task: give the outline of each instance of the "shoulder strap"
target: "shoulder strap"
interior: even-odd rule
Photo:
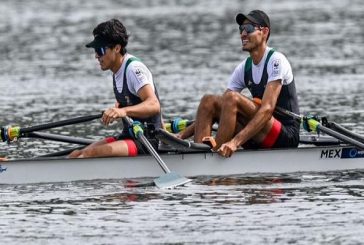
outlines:
[[[244,68],[245,72],[249,72],[247,71],[251,70],[252,66],[252,58],[249,56],[246,61],[245,66],[245,70]]]
[[[126,73],[126,71],[130,63],[134,61],[142,61],[140,59],[135,57],[132,57],[128,59],[125,66],[124,71],[124,76]]]
[[[252,64],[252,58],[249,56],[246,61],[245,66],[245,70],[244,68],[245,72],[246,72],[250,70],[251,70]],[[271,49],[268,53],[265,63],[265,67],[266,66],[270,58],[275,51],[275,49]]]
[[[271,49],[268,53],[265,63],[265,67],[266,67],[270,58],[275,51],[275,49]]]

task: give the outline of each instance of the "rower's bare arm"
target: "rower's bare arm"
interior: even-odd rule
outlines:
[[[159,113],[160,113],[161,109],[159,101],[151,85],[147,84],[140,88],[138,92],[138,95],[142,102],[136,105],[130,106],[125,108],[126,110],[127,116],[132,117],[143,118],[147,118],[155,115]]]
[[[112,107],[106,110],[103,114],[102,120],[105,125],[107,125],[120,118],[127,116],[132,117],[143,118],[147,118],[152,116],[160,112],[160,104],[155,94],[151,85],[148,84],[139,89],[138,94],[139,98],[143,101],[141,103],[131,106],[123,107],[119,108],[115,107]]]

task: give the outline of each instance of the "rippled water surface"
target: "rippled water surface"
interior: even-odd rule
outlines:
[[[131,35],[128,51],[141,58],[152,70],[158,87],[166,120],[178,116],[193,119],[200,97],[206,93],[222,93],[233,69],[247,54],[241,53],[238,29],[234,19],[236,14],[241,11],[245,13],[256,8],[265,10],[271,16],[272,32],[269,45],[286,54],[293,67],[302,112],[326,116],[358,133],[364,133],[364,47],[364,7],[361,0],[338,1],[308,0],[262,1],[172,0],[140,1],[108,0],[103,1],[65,0],[61,1],[1,0],[0,5],[0,126],[12,124],[28,126],[96,113],[114,104],[110,73],[100,71],[91,51],[83,47],[91,38],[92,29],[100,22],[114,17],[122,19]],[[154,188],[125,188],[121,180],[48,184],[0,186],[0,227],[1,243],[8,244],[210,244],[360,244],[364,239],[362,232],[364,225],[363,201],[364,173],[360,171],[323,173],[300,173],[284,175],[260,175],[217,177],[197,177],[188,188],[161,191]],[[0,144],[0,156],[27,157],[53,152],[71,146],[67,144],[31,139],[21,139],[17,144]],[[51,132],[97,139],[118,129],[118,125],[106,128],[96,121],[90,123],[56,129]]]

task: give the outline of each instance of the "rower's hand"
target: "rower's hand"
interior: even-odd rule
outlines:
[[[227,158],[232,156],[232,154],[236,151],[238,147],[235,142],[231,140],[231,141],[228,142],[221,145],[219,149],[217,151],[218,154],[222,156]]]
[[[106,125],[106,126],[120,118],[127,116],[125,111],[123,108],[119,108],[114,107],[107,109],[103,114],[103,115],[101,119],[104,125]]]

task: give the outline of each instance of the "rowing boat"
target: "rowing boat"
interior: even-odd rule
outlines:
[[[41,157],[29,159],[17,159],[0,162],[0,184],[21,184],[78,181],[102,179],[128,179],[149,177],[153,178],[162,176],[154,181],[157,186],[173,186],[182,185],[190,180],[180,175],[191,177],[202,176],[214,176],[237,175],[256,173],[266,174],[273,173],[287,173],[312,171],[316,172],[341,170],[364,169],[364,137],[354,133],[332,122],[323,121],[325,125],[321,124],[317,119],[304,117],[278,108],[280,112],[300,121],[306,120],[310,132],[324,132],[329,136],[319,137],[310,135],[306,137],[300,137],[300,144],[299,148],[249,150],[240,149],[229,158],[224,158],[213,152],[207,145],[199,144],[179,139],[165,130],[159,129],[154,132],[159,139],[166,145],[157,153],[152,149],[148,149],[151,154],[134,157],[119,157],[76,159],[71,159],[63,157]],[[14,138],[29,137],[35,137],[84,145],[93,143],[89,140],[37,132],[33,132],[92,120],[102,115],[98,114],[60,121],[26,128],[14,127],[1,127],[1,140],[10,143]],[[142,134],[138,135],[148,147],[147,140]],[[159,166],[154,163],[159,162]]]
[[[172,151],[166,151],[159,154],[172,170],[188,177],[202,176],[206,175],[211,176],[237,175],[255,173],[286,173],[308,171],[329,171],[359,169],[364,168],[364,152],[350,145],[319,146],[303,145],[298,148],[286,149],[254,150],[239,150],[230,158],[224,158],[213,152],[189,151],[180,152]],[[53,157],[13,160],[0,163],[0,184],[19,184],[53,182],[61,182],[103,179],[125,179],[160,176],[163,172],[154,162],[153,158],[149,154],[135,157],[118,157],[83,159],[72,159]]]

